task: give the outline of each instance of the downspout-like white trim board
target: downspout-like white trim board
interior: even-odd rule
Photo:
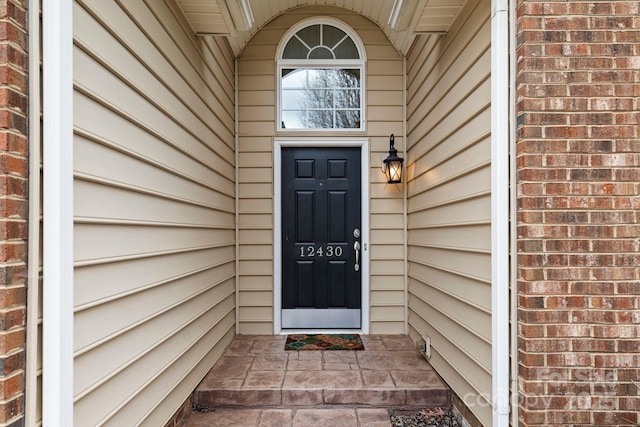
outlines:
[[[405,177],[403,184],[403,210],[403,250],[404,286],[403,290],[404,294],[404,333],[409,334],[409,274],[409,264],[408,255],[409,251],[408,208],[408,200],[409,198],[407,180]],[[403,129],[404,155],[406,158],[409,145],[408,136],[408,125],[407,121],[408,107],[407,109],[408,101],[407,57],[403,56],[403,108]],[[403,172],[403,176],[407,177],[407,164],[401,166],[406,169]]]
[[[511,250],[510,265],[510,285],[511,289],[510,296],[510,352],[511,364],[510,368],[511,402],[511,424],[516,427],[519,423],[518,404],[518,373],[519,369],[518,354],[518,323],[517,260],[517,229],[518,225],[517,218],[517,192],[515,191],[517,183],[516,150],[516,121],[512,120],[516,117],[516,103],[515,90],[509,90],[509,114],[511,118],[510,129],[510,176],[510,246]],[[516,87],[516,30],[517,25],[516,0],[509,0],[509,68],[510,72],[509,85],[510,89]]]
[[[491,220],[492,314],[492,393],[493,427],[509,427],[509,375],[510,371],[509,354],[510,349],[509,342],[509,280],[510,276],[509,263],[509,156],[510,140],[509,63],[509,27],[508,0],[492,0],[491,15],[491,157],[492,161],[491,174],[492,187],[491,208]]]
[[[235,240],[235,278],[234,282],[235,288],[235,331],[236,335],[240,335],[240,317],[239,313],[240,299],[240,230],[239,226],[240,216],[240,202],[239,191],[240,187],[239,180],[239,95],[238,83],[239,81],[238,68],[238,59],[236,56],[234,59],[234,176],[235,202],[234,200],[235,216],[234,232]]]
[[[72,0],[43,0],[43,164],[43,379],[43,426],[69,427],[73,425],[73,219],[73,34]]]

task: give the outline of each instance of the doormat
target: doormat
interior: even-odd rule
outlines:
[[[316,334],[314,335],[302,334],[287,335],[287,340],[285,346],[285,350],[364,350],[364,346],[359,334]]]

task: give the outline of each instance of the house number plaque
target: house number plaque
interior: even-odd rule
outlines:
[[[317,247],[309,245],[309,246],[300,246],[299,256],[300,258],[309,257],[341,257],[343,253],[343,247],[335,245],[331,245],[321,246]]]

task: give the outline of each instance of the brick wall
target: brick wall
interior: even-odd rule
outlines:
[[[520,425],[638,425],[640,410],[640,157],[640,1],[529,1],[519,0],[517,12],[517,142],[519,345]]]
[[[26,132],[27,128],[27,104],[26,89],[27,85],[26,24],[25,0],[0,0],[0,275],[0,425],[21,425],[24,412],[24,365],[26,289],[25,280],[26,276],[27,152]]]

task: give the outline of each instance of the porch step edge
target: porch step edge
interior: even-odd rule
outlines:
[[[344,406],[355,407],[400,408],[419,409],[441,407],[449,407],[451,403],[451,393],[449,388],[443,387],[437,387],[428,389],[420,388],[392,389],[266,389],[238,390],[220,389],[198,390],[194,391],[194,405],[199,408],[207,409],[226,408],[258,408],[337,407]]]

